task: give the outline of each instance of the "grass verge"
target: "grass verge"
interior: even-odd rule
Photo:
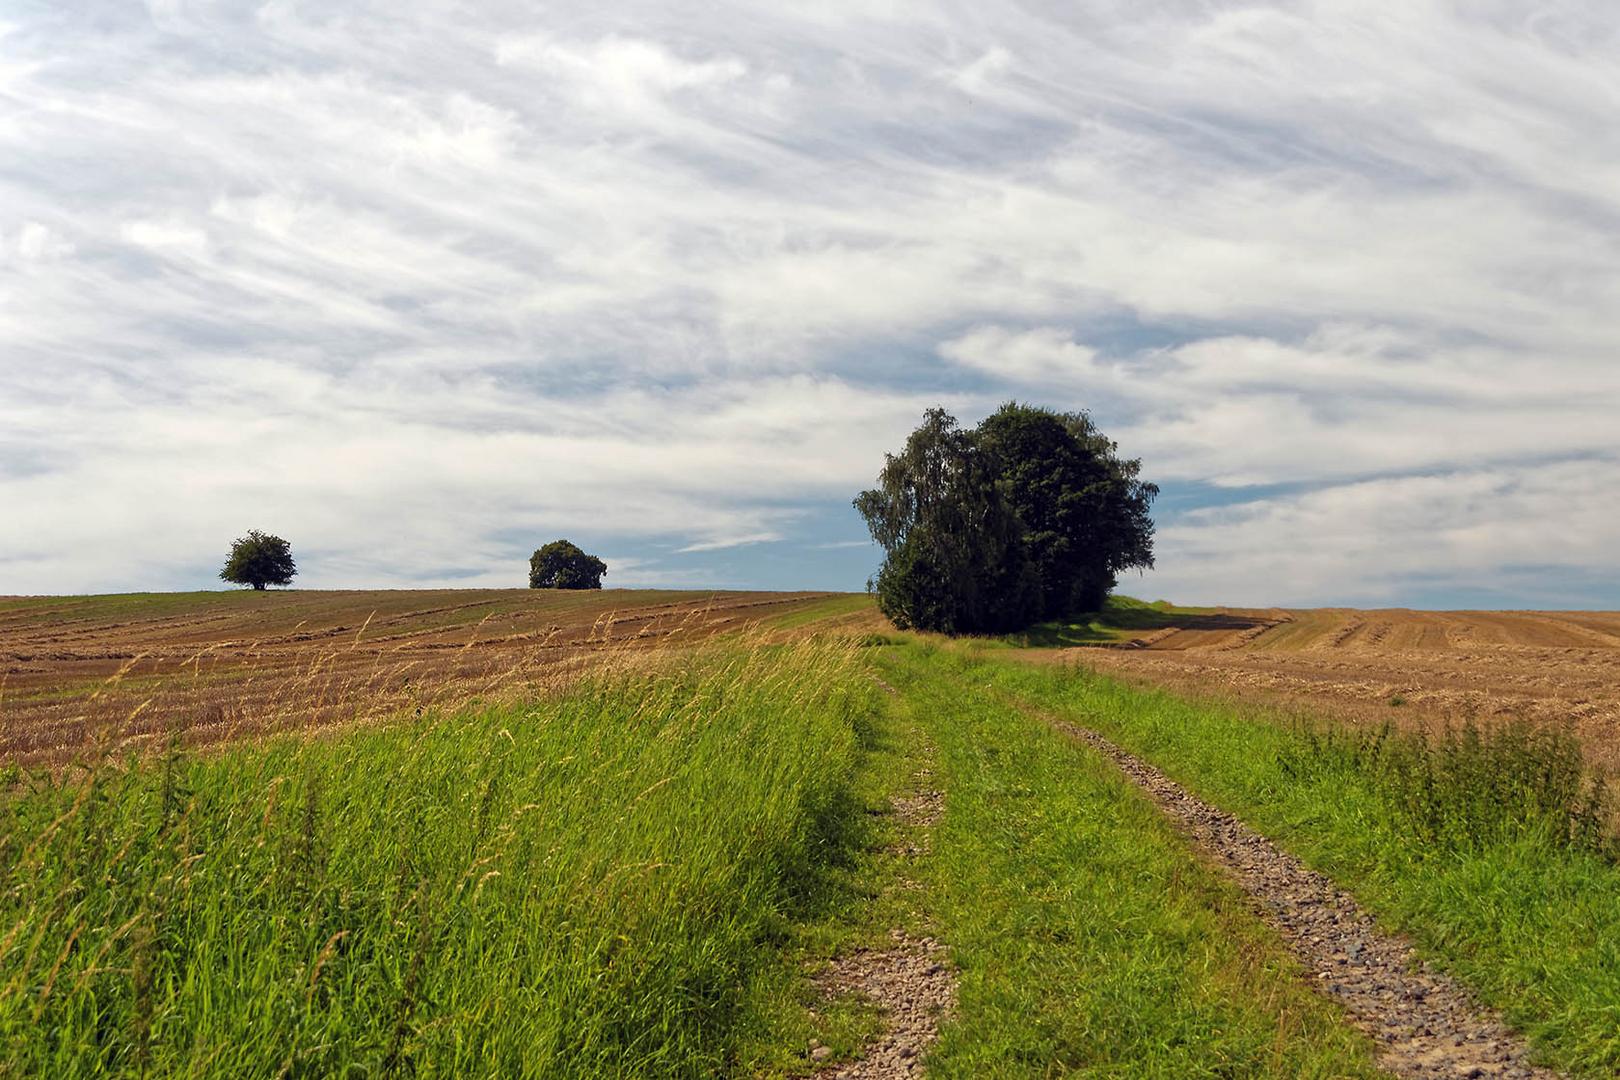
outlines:
[[[825,623],[829,621],[858,615],[875,610],[874,600],[866,594],[842,594],[813,602],[785,614],[772,616],[765,621],[765,625],[781,630],[801,628],[814,623]]]
[[[779,945],[795,911],[812,907],[828,886],[820,869],[842,858],[857,805],[851,789],[874,693],[849,646],[816,641],[772,648],[727,643],[685,656],[682,667],[595,675],[556,700],[439,716],[317,740],[282,739],[212,754],[21,778],[0,802],[0,1075],[350,1076],[433,1075],[567,1076],[706,1075],[736,1067],[761,997],[780,981]]]
[[[1488,736],[1463,730],[1431,744],[1378,747],[1374,738],[1329,734],[1275,718],[1260,710],[1185,700],[1169,693],[1133,687],[1082,668],[1008,663],[1003,650],[966,644],[943,649],[939,663],[967,682],[1010,692],[1094,730],[1155,765],[1199,796],[1238,815],[1347,888],[1387,924],[1410,934],[1430,959],[1468,983],[1526,1034],[1550,1063],[1582,1075],[1613,1076],[1620,1067],[1620,874],[1608,842],[1591,826],[1603,798],[1582,781],[1566,740],[1511,730]]]

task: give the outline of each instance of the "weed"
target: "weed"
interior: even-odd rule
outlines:
[[[1295,780],[1317,782],[1336,776],[1341,783],[1368,782],[1387,804],[1389,814],[1412,838],[1436,849],[1471,850],[1523,841],[1576,848],[1602,855],[1619,855],[1612,828],[1616,812],[1605,779],[1587,766],[1579,743],[1569,732],[1520,720],[1487,726],[1471,719],[1433,733],[1421,730],[1402,732],[1387,723],[1366,731],[1295,721],[1290,727],[1293,737],[1277,748],[1275,761],[1283,774]]]
[[[1420,732],[1385,740],[1369,762],[1383,792],[1401,817],[1428,842],[1462,848],[1507,844],[1526,838],[1608,854],[1617,850],[1608,827],[1614,816],[1605,783],[1587,768],[1578,741],[1567,732],[1522,721],[1487,728],[1470,719],[1459,725],[1447,725],[1438,736]]]

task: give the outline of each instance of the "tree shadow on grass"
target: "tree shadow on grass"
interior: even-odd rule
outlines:
[[[1260,625],[1262,620],[1250,616],[1176,607],[1165,601],[1143,602],[1127,597],[1110,597],[1101,611],[1079,614],[1039,624],[1007,637],[1015,645],[1033,648],[1061,648],[1091,646],[1127,646],[1134,640],[1153,631],[1172,629],[1195,631],[1241,631]]]

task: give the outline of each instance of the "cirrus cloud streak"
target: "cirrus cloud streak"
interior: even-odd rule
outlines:
[[[0,501],[0,592],[202,585],[227,539],[254,523],[294,538],[311,585],[509,582],[532,543],[566,531],[595,532],[632,582],[782,585],[862,578],[859,522],[834,507],[864,484],[929,403],[944,402],[970,420],[1010,395],[1087,408],[1165,487],[1159,585],[1185,600],[1294,603],[1499,595],[1502,602],[1620,605],[1616,499],[1620,252],[1617,21],[1597,0],[1537,5],[1311,0],[1097,3],[562,4],[272,0],[27,5],[0,20]]]

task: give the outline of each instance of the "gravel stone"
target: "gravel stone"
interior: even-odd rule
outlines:
[[[940,1020],[954,1008],[958,984],[944,945],[930,937],[914,938],[897,929],[890,931],[891,947],[879,950],[861,948],[834,961],[816,980],[827,994],[856,992],[877,1003],[885,1015],[885,1030],[857,1059],[828,1069],[824,1074],[840,1080],[892,1080],[922,1076],[925,1051],[937,1040]],[[926,766],[916,773],[917,792],[892,801],[892,812],[909,826],[910,839],[893,850],[906,858],[916,858],[931,847],[931,831],[944,811],[944,794],[930,785],[932,774]],[[916,883],[902,876],[897,888],[917,888]],[[878,680],[885,692],[894,693],[894,689]]]
[[[828,1074],[838,1080],[889,1080],[923,1075],[922,1053],[937,1040],[940,1019],[954,1007],[957,982],[949,969],[938,961],[945,948],[932,938],[914,939],[897,930],[890,932],[894,947],[882,950],[861,950],[837,960],[818,980],[828,992],[857,992],[874,1000],[885,1010],[886,1030],[864,1050],[862,1058],[839,1066]]]

